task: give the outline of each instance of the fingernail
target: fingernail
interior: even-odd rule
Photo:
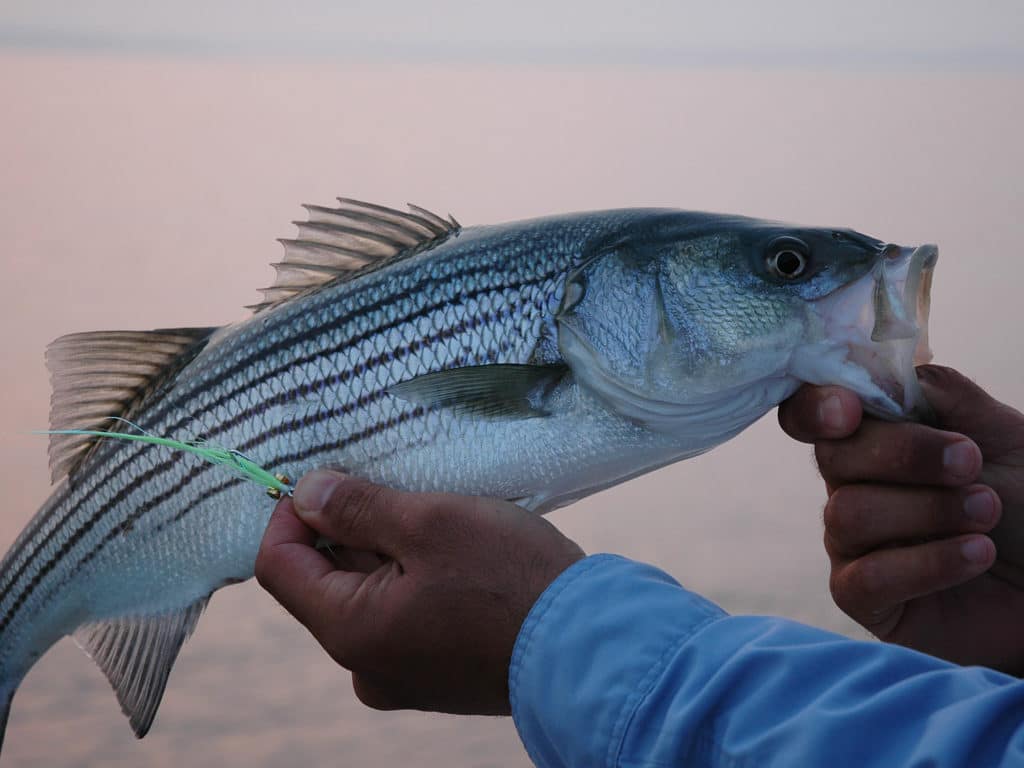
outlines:
[[[991,526],[995,521],[996,512],[994,500],[991,493],[986,490],[971,492],[964,501],[963,510],[967,519],[976,524],[984,526]]]
[[[964,542],[961,546],[961,553],[965,560],[975,564],[979,564],[987,562],[990,558],[991,554],[991,543],[986,537],[980,536],[975,536]]]
[[[294,490],[293,503],[296,511],[300,516],[319,513],[325,506],[341,479],[336,473],[324,470],[315,470],[302,477]]]
[[[960,440],[949,445],[944,449],[943,458],[943,464],[947,474],[956,479],[972,479],[977,470],[977,449],[969,440]]]
[[[828,429],[834,431],[839,431],[843,429],[845,425],[845,419],[841,400],[838,395],[832,394],[819,404],[818,411],[818,418],[822,425]]]

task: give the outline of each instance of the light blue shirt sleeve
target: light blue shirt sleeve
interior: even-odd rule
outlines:
[[[979,667],[961,667],[894,645],[853,640],[780,618],[730,615],[653,567],[610,555],[597,555],[576,563],[551,584],[534,606],[519,632],[510,667],[509,680],[513,717],[531,760],[542,768],[620,766],[626,767],[727,766],[731,768],[911,766],[1024,766],[1024,681]]]

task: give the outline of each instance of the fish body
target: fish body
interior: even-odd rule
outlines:
[[[326,464],[400,489],[448,491],[508,498],[541,513],[662,465],[703,452],[738,433],[806,382],[850,385],[875,413],[890,418],[913,416],[924,407],[911,367],[920,356],[934,246],[904,250],[847,230],[802,228],[733,216],[648,208],[578,214],[466,229],[414,207],[409,214],[343,199],[337,209],[308,207],[310,218],[286,247],[277,282],[252,317],[225,328],[77,334],[56,341],[48,353],[54,384],[52,427],[94,428],[111,416],[124,416],[152,434],[207,441],[236,450],[267,470],[294,478]],[[0,708],[4,722],[15,688],[36,659],[61,637],[72,634],[107,674],[138,737],[151,726],[173,661],[215,589],[249,578],[272,503],[261,488],[218,467],[156,445],[62,436],[51,442],[51,463],[58,486],[0,563]]]

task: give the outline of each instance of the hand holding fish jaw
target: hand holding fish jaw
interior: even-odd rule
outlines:
[[[937,427],[863,419],[859,401],[849,391],[828,387],[805,387],[779,409],[780,424],[795,439],[815,443],[816,457],[830,495],[825,512],[825,546],[832,564],[831,591],[840,608],[880,638],[961,663],[981,664],[1017,674],[1024,674],[1024,547],[1024,415],[994,399],[953,369],[925,365],[917,370],[921,385],[937,416]]]
[[[547,521],[504,501],[439,494],[406,494],[323,469],[311,473],[298,482],[293,499],[282,499],[270,521],[256,561],[256,577],[266,589],[310,631],[337,663],[352,671],[354,689],[362,702],[377,709],[411,708],[462,714],[509,714],[508,668],[519,627],[541,592],[567,567],[585,554]],[[341,562],[314,547],[318,536],[326,537],[343,547]]]

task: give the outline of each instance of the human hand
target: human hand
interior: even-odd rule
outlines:
[[[814,443],[817,461],[830,495],[825,510],[825,546],[831,561],[830,589],[838,607],[878,637],[963,664],[981,664],[1021,675],[1024,669],[1024,415],[991,397],[953,369],[924,365],[917,369],[923,390],[937,417],[936,426],[863,419],[859,400],[851,392],[833,387],[805,387],[779,409],[780,425],[795,439]]]
[[[442,494],[403,493],[322,469],[300,479],[292,499],[284,498],[273,512],[256,560],[256,579],[297,619],[306,626],[336,662],[351,671],[356,694],[366,705],[379,709],[411,708],[460,714],[509,714],[508,670],[513,647],[522,622],[540,594],[565,568],[585,556],[581,549],[547,521],[512,504],[498,500]],[[319,534],[336,543],[336,557],[313,547]]]

